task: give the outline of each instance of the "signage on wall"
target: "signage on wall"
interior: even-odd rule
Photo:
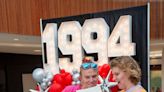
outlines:
[[[123,15],[125,16],[120,16],[120,17],[111,34],[109,36],[109,28],[110,28],[106,22],[103,18],[100,18],[86,19],[82,27],[78,21],[72,21],[62,22],[58,30],[57,28],[57,24],[55,23],[48,23],[45,28],[42,34],[42,42],[46,44],[47,56],[47,63],[43,62],[45,70],[49,69],[55,74],[59,72],[59,68],[65,69],[69,72],[76,68],[77,69],[79,68],[82,62],[82,58],[84,57],[84,51],[89,54],[92,53],[97,53],[99,59],[95,62],[102,66],[103,64],[108,63],[108,57],[127,56],[135,55],[135,44],[132,40],[132,33],[131,35],[132,29],[131,27],[132,19],[130,15]],[[72,55],[73,58],[71,62],[69,58],[61,58],[57,59],[58,53],[58,48],[60,49],[63,55]],[[98,37],[94,38],[94,34],[98,35],[96,36]]]

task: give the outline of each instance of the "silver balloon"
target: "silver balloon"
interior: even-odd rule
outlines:
[[[53,74],[50,72],[48,72],[46,76],[46,77],[50,82],[53,78]]]
[[[77,81],[76,84],[80,84],[80,81]]]
[[[77,69],[73,69],[72,72],[72,74],[74,74],[78,73],[78,70]]]
[[[42,82],[48,83],[49,81],[49,79],[45,78],[43,78]]]
[[[79,79],[80,75],[78,71],[74,69],[72,72],[72,77],[73,81],[72,84],[75,85],[80,83]]]
[[[45,73],[43,69],[41,68],[37,68],[33,71],[32,75],[34,80],[40,83],[41,83],[44,77],[45,77]]]
[[[49,80],[48,85],[48,86],[52,84],[51,83]]]
[[[73,79],[74,81],[78,81],[80,76],[80,75],[81,74],[77,73],[73,75]]]
[[[71,83],[74,85],[76,85],[76,82],[74,81]]]
[[[47,84],[44,82],[42,83],[40,84],[42,85],[40,85],[43,90],[45,90],[47,88]]]

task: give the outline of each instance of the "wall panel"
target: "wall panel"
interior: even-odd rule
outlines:
[[[150,32],[151,30],[150,35],[151,39],[161,39],[159,40],[164,39],[164,34],[163,27],[164,21],[163,16],[164,18],[164,13],[162,12],[164,8],[164,1],[159,0],[159,2],[156,2],[152,0],[150,4],[150,10],[151,8],[150,15]]]
[[[124,8],[146,5],[148,0],[98,0],[47,0],[49,1],[43,0],[23,0],[25,1],[19,0],[0,0],[0,10],[2,11],[0,15],[0,32],[10,33],[28,35],[40,35],[40,29],[39,22],[40,18],[45,19],[55,18],[69,16],[78,15],[82,14],[98,12],[110,10],[114,10]],[[151,4],[151,21],[150,25],[151,29],[151,34],[150,32],[151,39],[164,39],[164,35],[163,28],[162,23],[163,25],[163,17],[164,15],[162,11],[163,11],[164,3],[162,0],[158,0],[154,1],[155,0],[149,0],[151,1],[150,6]]]
[[[6,17],[7,13],[6,8],[6,4],[5,0],[0,0],[0,32],[8,32],[8,28],[7,19],[7,15]]]
[[[20,33],[18,31],[18,24],[20,19],[19,19],[21,15],[19,15],[20,9],[18,5],[19,4],[18,0],[6,0],[6,7],[7,15],[8,29],[8,33],[20,34],[22,34],[22,32]],[[23,27],[21,26],[20,26],[21,28]]]
[[[31,16],[30,19],[31,17],[30,21],[31,19],[31,26],[30,24],[31,28],[32,33],[31,31],[32,34],[30,35],[40,35],[40,20],[42,13],[42,6],[40,0],[31,0],[30,4],[31,2],[31,9],[30,7],[31,12],[29,16]]]
[[[163,38],[164,40],[164,29],[163,31],[164,27],[164,11],[163,13],[164,9],[164,1],[160,3],[159,4],[158,10],[159,14],[158,18],[159,16],[159,22],[158,20],[159,24],[159,28],[160,36],[159,35],[160,38],[158,39],[162,39]]]

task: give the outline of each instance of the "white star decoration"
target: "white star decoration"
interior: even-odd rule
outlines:
[[[98,84],[101,86],[102,90],[102,92],[112,92],[108,89],[110,88],[117,85],[119,83],[117,82],[109,82],[108,80],[110,77],[111,69],[108,73],[107,77],[104,79],[99,75],[100,76],[98,76],[101,83],[102,84]]]

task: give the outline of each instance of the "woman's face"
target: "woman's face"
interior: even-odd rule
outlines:
[[[117,67],[113,67],[112,70],[113,75],[113,79],[117,82],[118,82],[118,85],[119,89],[126,89],[126,88],[128,84],[126,83],[129,83],[130,79],[129,81],[129,75],[123,70]]]
[[[98,74],[97,70],[91,68],[89,69],[85,69],[87,70],[82,69],[81,72],[80,81],[81,79],[81,84],[83,89],[91,87],[96,86],[98,82]]]

